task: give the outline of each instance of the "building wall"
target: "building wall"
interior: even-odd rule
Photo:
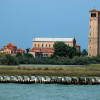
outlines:
[[[98,36],[99,38],[98,29],[98,12],[89,12],[89,35],[88,48],[88,55],[89,57],[96,56],[97,56],[97,55],[99,52],[99,46],[98,48],[99,44],[99,40]],[[96,17],[91,17],[91,13],[96,13]]]
[[[99,32],[99,49],[100,47],[100,10],[99,13],[99,26],[98,24]],[[99,55],[100,53],[100,48],[99,50]]]
[[[76,48],[76,50],[80,52],[80,46],[75,46]]]
[[[16,54],[15,50],[5,49],[1,51],[0,52],[0,53],[4,53],[13,55],[17,55]]]
[[[35,57],[35,52],[28,52],[31,54]]]
[[[53,46],[55,42],[50,42],[44,41],[46,42],[38,41],[33,41],[32,46],[32,48],[53,48]],[[75,45],[75,43],[73,42],[64,42],[68,45],[71,46],[71,47]]]

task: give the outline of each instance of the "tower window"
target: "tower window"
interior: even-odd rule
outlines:
[[[96,13],[91,13],[91,17],[96,17]]]

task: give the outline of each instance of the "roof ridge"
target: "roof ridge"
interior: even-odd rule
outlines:
[[[70,42],[74,40],[76,38],[35,38],[35,40],[34,39],[33,37],[33,41],[68,41]]]

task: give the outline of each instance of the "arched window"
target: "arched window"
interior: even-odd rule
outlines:
[[[42,46],[43,48],[43,43]]]
[[[47,43],[46,46],[47,48]]]
[[[50,47],[51,47],[50,43],[49,46]]]
[[[39,47],[40,47],[39,43],[38,46]]]
[[[11,51],[11,54],[13,54],[13,51]]]
[[[36,48],[36,43],[35,46]]]

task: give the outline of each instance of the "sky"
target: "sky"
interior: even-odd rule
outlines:
[[[95,9],[100,10],[100,0],[0,0],[0,48],[3,48],[3,46],[9,43],[13,43],[15,45],[19,48],[23,48],[24,49],[28,48],[32,48],[32,41],[34,37],[54,38],[71,38],[75,37],[77,44],[81,46],[81,50],[86,49],[88,49],[88,39],[89,19],[89,11],[95,8]]]

